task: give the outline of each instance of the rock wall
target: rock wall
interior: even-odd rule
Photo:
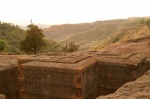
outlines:
[[[150,70],[150,59],[147,59],[145,63],[146,69],[145,73],[147,70]]]
[[[136,54],[115,54],[109,53],[91,52],[87,52],[85,53],[78,53],[66,55],[62,55],[38,56],[26,59],[20,59],[18,60],[19,64],[19,81],[20,99],[47,99],[51,98],[58,99],[95,99],[97,96],[104,95],[115,92],[116,90],[124,84],[132,80],[132,81],[143,75],[144,71],[146,71],[146,65],[144,65],[146,58],[145,56]]]
[[[129,82],[124,85],[120,88],[114,93],[106,96],[101,96],[95,99],[150,99],[150,69],[149,71],[145,73],[142,77],[137,79],[137,80],[133,82]]]
[[[16,55],[0,55],[0,94],[2,94],[6,96],[6,99],[18,99],[19,97],[18,78],[18,64],[17,59],[20,57],[24,57],[26,56]]]
[[[8,68],[4,70],[1,70],[0,73],[0,93],[4,94],[5,96],[6,94],[6,99],[18,99],[18,75],[17,71],[18,73],[18,68],[16,67],[12,67],[14,68],[9,68],[8,70]]]
[[[6,99],[18,99],[18,70],[17,59],[14,59],[6,55],[7,56],[0,56],[0,93],[5,95],[6,97]]]
[[[93,93],[96,93],[96,87],[94,75],[95,68],[93,68],[95,65],[95,60],[92,59],[88,56],[84,56],[80,54],[81,55],[69,56],[57,57],[52,56],[47,59],[41,60],[41,59],[33,61],[23,64],[20,63],[27,59],[19,60],[19,71],[20,91],[20,99],[28,99],[26,98],[35,99],[46,99],[53,98],[58,99],[56,98],[63,99],[73,99],[77,98],[81,99],[87,97],[87,94],[89,99],[92,99],[89,97],[93,97]],[[90,81],[87,84],[86,80]],[[86,69],[86,67],[90,68],[92,69]],[[90,78],[89,79],[88,74],[90,74]],[[88,78],[83,78],[83,76],[85,76]],[[94,97],[96,98],[96,94]],[[84,68],[85,70],[81,69]],[[82,83],[81,81],[82,78]]]
[[[101,95],[106,95],[114,92],[123,85],[129,81],[133,81],[142,76],[144,72],[148,70],[150,66],[150,62],[144,55],[134,54],[117,54],[105,52],[81,52],[77,53],[68,54],[64,53],[50,53],[45,55],[23,56],[10,56],[8,55],[0,56],[0,93],[5,95],[7,99],[94,99]]]
[[[100,54],[99,58],[98,56],[97,59],[97,65],[99,78],[98,79],[98,95],[107,95],[108,93],[112,93],[114,92],[124,84],[127,82],[132,81],[133,81],[143,75],[145,70],[146,70],[146,66],[144,66],[144,63],[146,59],[144,56],[135,54],[136,55],[130,54]]]

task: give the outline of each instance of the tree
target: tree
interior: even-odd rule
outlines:
[[[68,43],[68,42],[67,40],[66,47],[64,49],[65,52],[74,52],[79,50],[79,45],[76,45],[75,42],[69,42],[69,46]]]
[[[140,24],[144,24],[144,19],[141,19],[140,22]]]
[[[63,47],[58,43],[50,39],[47,40],[48,39],[45,39],[46,41],[46,45],[41,51],[45,53],[50,52],[62,52],[63,51]]]
[[[8,44],[6,40],[4,40],[0,39],[0,52],[5,51]]]
[[[147,23],[148,28],[150,28],[150,19],[147,19],[146,25]]]
[[[26,53],[29,54],[37,54],[37,52],[41,50],[45,45],[46,47],[46,43],[44,39],[43,31],[37,26],[31,23],[32,24],[28,25],[28,30],[27,28],[26,33],[25,40],[21,41],[20,44],[20,49]]]

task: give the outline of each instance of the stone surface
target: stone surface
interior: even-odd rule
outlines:
[[[150,66],[150,61],[146,60],[146,56],[139,54],[128,54],[104,52],[93,52],[82,52],[67,54],[69,53],[53,53],[37,55],[28,56],[24,55],[0,55],[0,93],[6,95],[6,99],[67,99],[94,99],[101,95],[106,95],[114,92],[123,85],[129,81],[133,81],[138,78],[142,76],[144,72],[148,69],[150,69],[146,67]],[[17,96],[19,91],[19,97]]]
[[[59,57],[49,56],[49,59],[41,59],[28,62],[19,66],[19,76],[21,89],[20,98],[23,99],[34,97],[33,99],[37,99],[35,98],[39,97],[42,99],[57,98],[80,98],[80,99],[85,97],[90,93],[97,93],[93,91],[97,90],[96,89],[96,81],[94,81],[94,74],[95,68],[94,68],[96,61],[88,56],[84,56],[82,55],[78,56],[77,54],[73,56],[67,56]],[[90,76],[92,77],[86,79],[89,81],[89,83],[85,82],[81,82],[81,74],[85,72],[89,73],[87,74],[82,74],[88,77],[88,74],[92,75]],[[26,60],[27,59],[22,59],[18,61],[21,62],[25,62],[22,60]],[[84,92],[84,95],[83,93],[81,97],[81,92]],[[82,80],[83,79],[87,80],[84,78],[82,76]],[[84,91],[86,87],[86,89],[87,92]],[[92,97],[95,97],[96,99],[96,95]],[[85,88],[82,88],[80,87],[84,87]],[[88,96],[91,97],[93,96]]]
[[[25,57],[27,56],[9,55],[0,55],[0,93],[5,95],[6,97],[6,99],[18,99],[18,64],[17,59],[20,57]]]
[[[101,50],[103,51],[115,53],[125,53],[123,54],[128,53],[141,54],[145,54],[148,58],[149,60],[150,58],[150,43],[148,42],[123,42],[119,43],[116,43],[109,46]]]
[[[120,88],[114,93],[106,96],[101,96],[95,99],[150,99],[150,69],[149,71],[145,73],[142,77],[137,79],[137,80],[133,82],[129,82],[124,85]]]
[[[0,99],[5,99],[5,95],[0,94]]]
[[[150,70],[150,42],[119,42],[121,43],[116,43],[109,46],[101,50],[103,52],[120,53],[127,54],[133,53],[136,54],[143,54],[147,56],[147,60],[145,64],[146,64],[147,71],[148,70]]]
[[[150,59],[146,59],[148,60],[145,62],[145,65],[147,69],[145,70],[150,70]]]
[[[83,52],[81,53],[77,53],[61,55],[58,54],[54,55],[53,54],[44,56],[43,55],[39,56],[36,56],[29,58],[18,59],[19,65],[19,71],[20,99],[24,99],[32,97],[32,99],[37,99],[35,98],[40,97],[40,99],[49,99],[49,97],[54,98],[67,98],[76,99],[74,98],[83,99],[93,99],[100,95],[104,95],[115,91],[124,84],[129,81],[134,80],[142,75],[146,69],[144,64],[147,58],[143,55],[135,54],[116,54],[110,53],[90,52]]]

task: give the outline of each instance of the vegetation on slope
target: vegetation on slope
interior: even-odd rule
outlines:
[[[145,23],[141,23],[141,20],[148,20],[146,19],[141,18],[138,18],[134,19],[129,19],[119,27],[118,31],[115,33],[110,37],[102,42],[101,41],[99,45],[95,47],[95,49],[99,49],[98,50],[103,48],[114,43],[119,42],[127,41],[131,41],[138,42],[136,41],[141,40],[145,41],[142,39],[146,39],[150,37],[150,31],[147,24]]]
[[[66,52],[75,52],[79,50],[79,45],[75,44],[75,42],[68,42],[67,40],[66,45],[67,46],[63,47],[63,51]]]
[[[0,40],[5,41],[6,41],[7,45],[5,50],[3,50],[1,51],[16,53],[17,55],[17,53],[19,54],[24,52],[20,51],[20,47],[19,42],[25,39],[25,35],[26,35],[25,31],[20,28],[18,28],[20,27],[11,23],[8,23],[0,22]],[[48,46],[44,47],[44,49],[39,53],[45,52],[43,53],[50,52],[63,51],[63,47],[58,43],[50,39],[48,40],[46,40],[46,45]]]
[[[8,45],[6,40],[4,40],[0,39],[0,52],[2,52],[6,50],[7,45]]]
[[[89,50],[90,48],[95,49],[100,49],[104,47],[117,42],[126,41],[132,39],[143,37],[149,35],[149,31],[148,27],[150,27],[150,22],[149,17],[139,17],[141,18],[136,17],[135,18],[121,19],[114,20],[98,21],[93,23],[79,24],[72,24],[58,25],[52,26],[49,28],[44,30],[44,34],[45,34],[47,38],[53,38],[54,40],[59,42],[63,45],[65,45],[67,41],[72,42],[72,41],[80,45],[80,50]]]
[[[62,52],[63,50],[63,49],[62,45],[61,45],[53,40],[49,39],[46,39],[46,45],[41,51],[41,53],[56,52]]]
[[[62,51],[63,49],[63,47],[61,46],[65,46],[66,42],[75,42],[76,44],[80,46],[80,51],[81,49],[85,50],[89,50],[91,48],[96,49],[100,49],[109,45],[117,42],[128,41],[136,41],[140,39],[140,40],[144,38],[150,37],[150,22],[149,18],[131,18],[127,19],[110,20],[102,21],[98,21],[93,23],[73,24],[58,25],[52,26],[44,30],[43,32],[45,36],[49,41],[47,43],[48,47],[44,47],[46,48],[41,52],[56,51]],[[13,52],[20,52],[19,48],[19,44],[18,42],[24,39],[25,35],[25,31],[19,28],[19,27],[9,23],[0,23],[0,39],[6,40],[7,41],[9,46],[8,47],[6,50],[6,51]],[[55,42],[58,42],[62,44],[62,45],[61,45]],[[54,41],[52,40],[53,38],[54,40]]]
[[[95,46],[104,40],[105,40],[111,36],[115,33],[116,33],[117,30],[121,23],[125,21],[123,20],[111,20],[107,21],[100,21],[95,23],[97,23],[96,27],[95,27],[92,29],[88,31],[80,33],[77,34],[62,42],[63,43],[65,43],[67,41],[73,41],[79,44],[80,45],[80,49],[84,50],[88,49],[87,50],[91,47]]]
[[[7,52],[13,52],[20,53],[19,46],[19,41],[21,41],[25,36],[25,31],[21,29],[16,25],[9,23],[4,23],[0,22],[0,39],[5,40],[8,42],[8,47],[6,49]]]

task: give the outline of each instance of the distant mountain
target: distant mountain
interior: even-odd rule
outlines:
[[[46,38],[50,40],[48,41],[52,41],[54,40],[55,42],[49,42],[48,44],[51,45],[57,45],[57,47],[55,46],[44,49],[43,52],[52,51],[54,51],[56,47],[58,52],[59,51],[62,50],[62,45],[64,46],[67,41],[71,42],[72,41],[80,45],[80,50],[88,50],[90,49],[99,50],[101,49],[117,42],[128,41],[138,42],[141,41],[145,41],[149,40],[150,34],[150,25],[148,28],[146,20],[150,18],[146,17],[142,17],[138,18],[139,17],[136,17],[132,18],[124,19],[110,20],[102,21],[98,21],[91,23],[71,24],[54,25],[50,26],[41,24],[37,25],[41,28],[44,28],[43,31]],[[14,52],[20,52],[19,47],[19,41],[23,40],[25,36],[25,31],[26,27],[23,27],[9,23],[4,23],[0,22],[0,39],[4,39],[8,41],[9,47],[7,50],[7,51]],[[59,42],[61,45],[54,43],[57,42]],[[49,27],[47,28],[44,27]]]
[[[37,25],[39,28],[44,29],[44,28],[48,28],[52,25],[40,24],[34,24]]]
[[[53,25],[46,29],[44,29],[44,33],[46,37],[52,39],[56,39],[58,41],[62,41],[70,37],[75,35],[76,34],[91,30],[92,29],[96,26],[96,24],[90,23],[84,23],[80,24],[69,24],[57,25]]]
[[[73,36],[68,39],[65,40],[60,43],[64,43],[63,44],[67,41],[73,41],[79,44],[80,45],[80,49],[83,50],[88,50],[89,48],[93,48],[92,47],[97,45],[101,42],[105,40],[111,36],[115,33],[116,33],[117,30],[120,25],[120,23],[124,22],[126,20],[110,20],[108,21],[102,21],[96,22],[96,26],[93,28],[91,30],[80,33],[77,34]]]
[[[39,28],[43,29],[51,27],[49,26],[51,25],[41,24],[34,24],[37,25]],[[21,29],[26,30],[27,28],[27,26],[23,26],[19,25],[19,26]]]
[[[116,42],[118,42],[131,39],[132,38],[140,37],[149,33],[148,29],[146,25],[147,24],[141,24],[142,20],[145,19],[145,20],[149,18],[147,17],[133,17],[135,18],[124,19],[110,20],[93,22],[93,23],[74,24],[55,25],[50,27],[46,29],[44,29],[44,33],[47,38],[52,39],[61,43],[62,43],[64,46],[67,41],[75,41],[75,43],[79,44],[81,50],[89,50],[90,48],[94,49],[99,48],[97,49],[102,48]]]

